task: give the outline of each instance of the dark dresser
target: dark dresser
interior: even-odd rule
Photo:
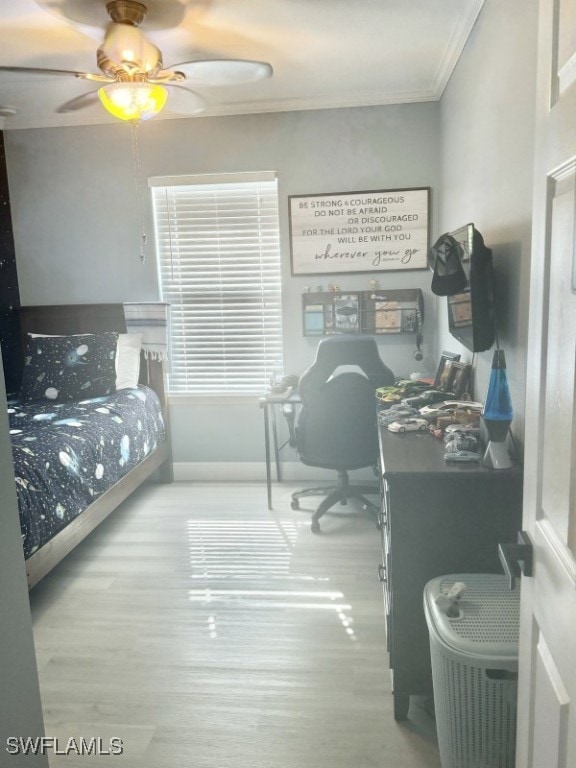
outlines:
[[[492,470],[473,464],[447,464],[444,459],[444,444],[427,433],[392,434],[383,426],[380,431],[381,488],[382,502],[379,520],[382,543],[382,563],[378,572],[383,585],[387,641],[394,699],[394,715],[397,720],[406,719],[411,695],[432,695],[432,682],[428,633],[423,607],[424,584],[436,576],[455,573],[502,573],[497,550],[498,542],[514,542],[521,527],[523,470],[518,466],[505,470]]]

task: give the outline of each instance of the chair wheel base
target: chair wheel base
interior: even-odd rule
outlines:
[[[320,525],[318,521],[316,520],[312,520],[311,527],[311,532],[314,533],[320,533],[321,531]]]
[[[298,510],[300,509],[300,505],[298,500],[296,499],[292,499],[291,504],[291,508],[294,510]]]

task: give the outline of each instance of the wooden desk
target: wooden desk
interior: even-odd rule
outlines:
[[[277,481],[281,482],[282,478],[280,458],[280,452],[285,446],[289,444],[289,440],[284,441],[280,446],[278,439],[277,406],[283,407],[288,404],[295,406],[300,403],[300,399],[297,393],[291,388],[284,393],[279,395],[268,393],[259,398],[259,405],[263,409],[264,417],[265,454],[266,468],[267,492],[268,509],[272,511],[272,488],[271,467],[270,434],[270,420],[272,429],[273,447]]]
[[[379,517],[383,560],[378,574],[383,585],[387,641],[392,679],[395,719],[407,718],[411,694],[432,695],[432,684],[428,630],[423,609],[423,590],[427,582],[434,577],[456,573],[502,573],[497,551],[498,542],[516,542],[517,531],[521,529],[523,472],[518,466],[505,470],[492,470],[473,464],[447,464],[444,459],[444,444],[426,433],[393,434],[383,427],[379,429],[380,445],[382,506]]]

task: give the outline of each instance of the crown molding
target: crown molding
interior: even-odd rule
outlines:
[[[196,115],[188,115],[165,112],[154,118],[154,122],[175,119],[195,119],[199,118],[298,111],[307,111],[385,106],[436,101],[440,97],[432,90],[390,94],[355,94],[353,98],[343,99],[330,96],[325,98],[298,98],[223,104],[210,107],[203,113]],[[118,125],[119,121],[109,117],[103,112],[102,116],[93,113],[85,114],[76,112],[66,115],[53,113],[53,114],[22,118],[17,115],[10,118],[0,118],[0,130],[20,130],[46,128],[58,128],[97,125]]]
[[[435,75],[433,88],[438,100],[440,100],[459,59],[465,47],[466,43],[480,13],[485,3],[485,0],[476,0],[473,6],[461,12],[452,34],[447,42],[445,50]]]

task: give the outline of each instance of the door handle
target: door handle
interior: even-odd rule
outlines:
[[[509,579],[510,589],[514,591],[516,584],[516,579],[520,577],[521,573],[528,578],[533,575],[533,546],[526,532],[519,531],[517,543],[500,543],[498,546],[498,554],[505,573]]]

